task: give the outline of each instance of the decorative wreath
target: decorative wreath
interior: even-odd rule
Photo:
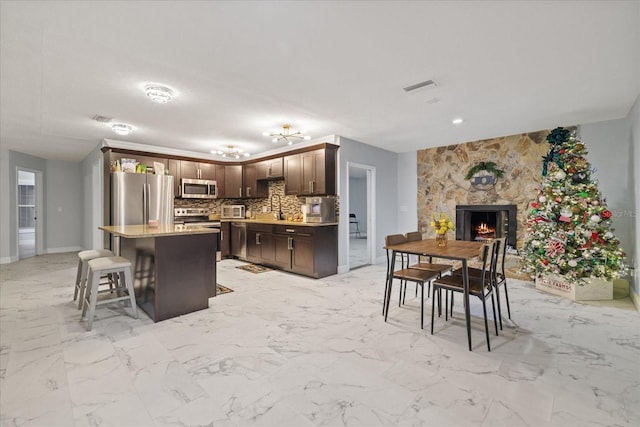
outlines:
[[[472,178],[478,172],[483,170],[489,172],[495,176],[496,178],[500,178],[504,176],[504,171],[497,168],[495,162],[481,162],[470,168],[465,177],[468,180]]]

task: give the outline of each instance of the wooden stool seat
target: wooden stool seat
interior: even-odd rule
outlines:
[[[78,265],[73,300],[78,299],[78,309],[82,308],[87,279],[88,263],[91,260],[103,257],[113,257],[114,253],[109,250],[85,250],[78,253],[79,260]]]
[[[82,314],[84,318],[88,308],[87,331],[91,330],[97,304],[98,305],[123,300],[129,300],[131,305],[132,317],[137,319],[138,317],[131,270],[131,263],[128,259],[118,256],[98,258],[88,261],[88,279],[86,296]],[[115,287],[99,292],[100,278],[110,274],[114,277]],[[109,293],[110,297],[99,300],[97,299],[98,293]]]

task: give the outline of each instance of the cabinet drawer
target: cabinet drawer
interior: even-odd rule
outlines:
[[[277,234],[296,235],[301,235],[312,236],[314,233],[312,227],[305,227],[285,225],[275,225],[273,231],[273,232]]]

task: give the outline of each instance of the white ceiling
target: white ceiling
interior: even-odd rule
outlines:
[[[317,137],[335,134],[397,152],[550,128],[626,117],[640,90],[640,1],[529,2],[395,1],[310,2],[112,1],[1,1],[1,68],[0,143],[6,148],[45,158],[80,161],[104,138],[202,152],[232,144],[253,153],[274,150],[274,144],[262,132],[289,123]],[[147,82],[165,83],[178,93],[173,102],[163,105],[150,102],[140,88]],[[91,118],[97,113],[135,126],[134,134],[121,138]],[[429,79],[435,80],[439,87],[406,93],[401,88]],[[466,120],[457,127],[450,123],[457,116]]]

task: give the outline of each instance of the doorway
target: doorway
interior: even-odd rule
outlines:
[[[348,211],[348,232],[349,236],[348,241],[349,265],[350,270],[372,264],[375,258],[373,250],[374,234],[374,213],[372,209],[373,204],[373,192],[375,176],[375,167],[348,162],[348,192],[347,203],[345,207]]]
[[[16,191],[17,199],[17,209],[18,213],[17,217],[18,245],[18,259],[24,259],[32,257],[39,253],[40,231],[38,216],[40,193],[41,172],[18,169],[17,174],[17,187]]]

